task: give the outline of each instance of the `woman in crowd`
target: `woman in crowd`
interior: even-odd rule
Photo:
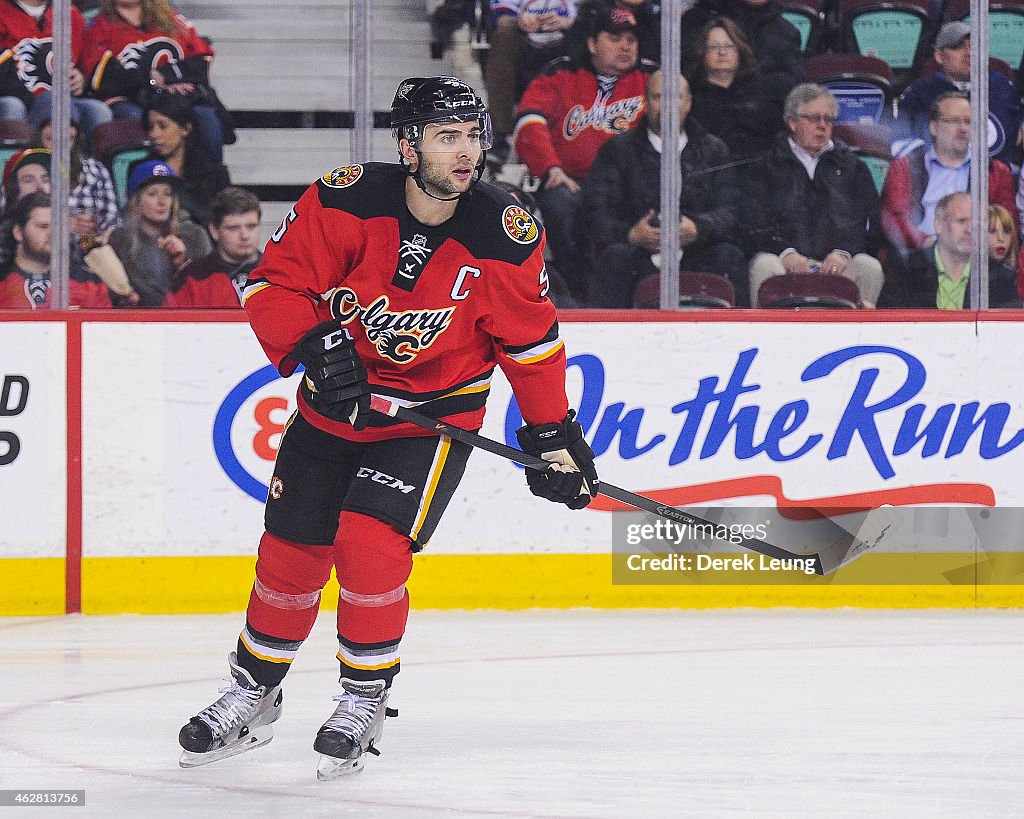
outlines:
[[[128,182],[129,200],[125,208],[122,225],[114,230],[109,241],[125,269],[132,287],[139,297],[139,307],[162,307],[172,284],[174,274],[190,260],[201,258],[210,252],[211,244],[206,232],[195,224],[181,208],[177,192],[182,184],[168,165],[158,160],[150,160],[139,164],[133,169]]]
[[[1020,243],[1012,215],[1007,209],[999,205],[990,205],[988,211],[988,234],[990,306],[994,308],[1016,308],[1021,306],[1021,300],[1017,290],[1018,266]]]
[[[209,70],[215,53],[189,21],[177,12],[167,0],[101,0],[100,13],[86,30],[83,61],[89,75],[93,93],[108,102],[116,119],[141,118],[150,93],[156,89],[187,97],[196,105],[196,116],[203,144],[215,164],[223,162],[223,144],[235,142],[233,133],[225,134],[221,119],[227,111],[218,112],[219,102],[209,83]]]
[[[230,181],[226,167],[211,160],[198,138],[194,109],[186,97],[168,93],[159,93],[152,97],[144,115],[144,122],[151,147],[149,159],[159,160],[171,167],[182,184],[179,193],[182,207],[197,225],[208,225],[211,202],[216,193],[229,185]]]
[[[738,25],[729,18],[715,18],[707,23],[701,32],[698,49],[687,73],[690,79],[692,102],[691,116],[707,130],[724,141],[734,159],[745,159],[761,156],[770,149],[775,135],[783,129],[783,100],[775,99],[769,94],[757,69],[757,62],[750,46]]]

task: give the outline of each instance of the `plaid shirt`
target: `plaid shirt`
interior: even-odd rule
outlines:
[[[110,174],[102,163],[93,158],[82,157],[83,168],[79,184],[71,192],[69,198],[70,213],[83,212],[94,216],[100,233],[118,225],[120,221],[115,190]]]

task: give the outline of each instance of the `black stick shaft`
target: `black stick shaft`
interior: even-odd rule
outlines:
[[[414,410],[390,403],[386,414],[512,461],[528,468],[544,470],[550,466],[549,462],[473,432],[421,414]],[[863,553],[868,547],[851,534],[843,532],[846,536],[819,553],[795,553],[756,538],[743,538],[737,545],[750,551],[770,557],[786,560],[799,559],[814,559],[816,573],[822,575],[833,571]],[[599,493],[633,507],[674,521],[692,526],[716,527],[710,522],[700,517],[600,480]]]

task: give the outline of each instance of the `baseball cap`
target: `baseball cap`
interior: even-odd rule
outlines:
[[[942,26],[935,40],[935,49],[953,48],[957,46],[966,38],[970,36],[970,26],[962,21],[951,21]]]
[[[596,22],[595,33],[604,32],[618,33],[629,30],[638,31],[639,25],[636,15],[629,9],[613,6],[601,11]]]
[[[5,164],[3,172],[3,184],[5,191],[9,181],[19,169],[31,164],[38,164],[49,170],[51,166],[51,152],[44,148],[28,148],[19,151],[12,155]]]
[[[145,186],[157,182],[167,182],[173,185],[180,184],[180,180],[175,174],[172,168],[161,160],[149,160],[138,164],[131,170],[127,185],[127,194],[130,198],[136,191]]]

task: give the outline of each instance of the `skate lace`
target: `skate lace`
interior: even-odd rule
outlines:
[[[260,690],[248,689],[232,678],[229,685],[217,690],[224,695],[197,716],[212,728],[216,736],[223,736],[246,720],[260,701],[262,694]]]
[[[326,729],[337,730],[353,739],[358,739],[369,727],[376,714],[380,703],[380,699],[365,697],[348,691],[332,696],[332,700],[339,703],[334,713],[323,726]]]

